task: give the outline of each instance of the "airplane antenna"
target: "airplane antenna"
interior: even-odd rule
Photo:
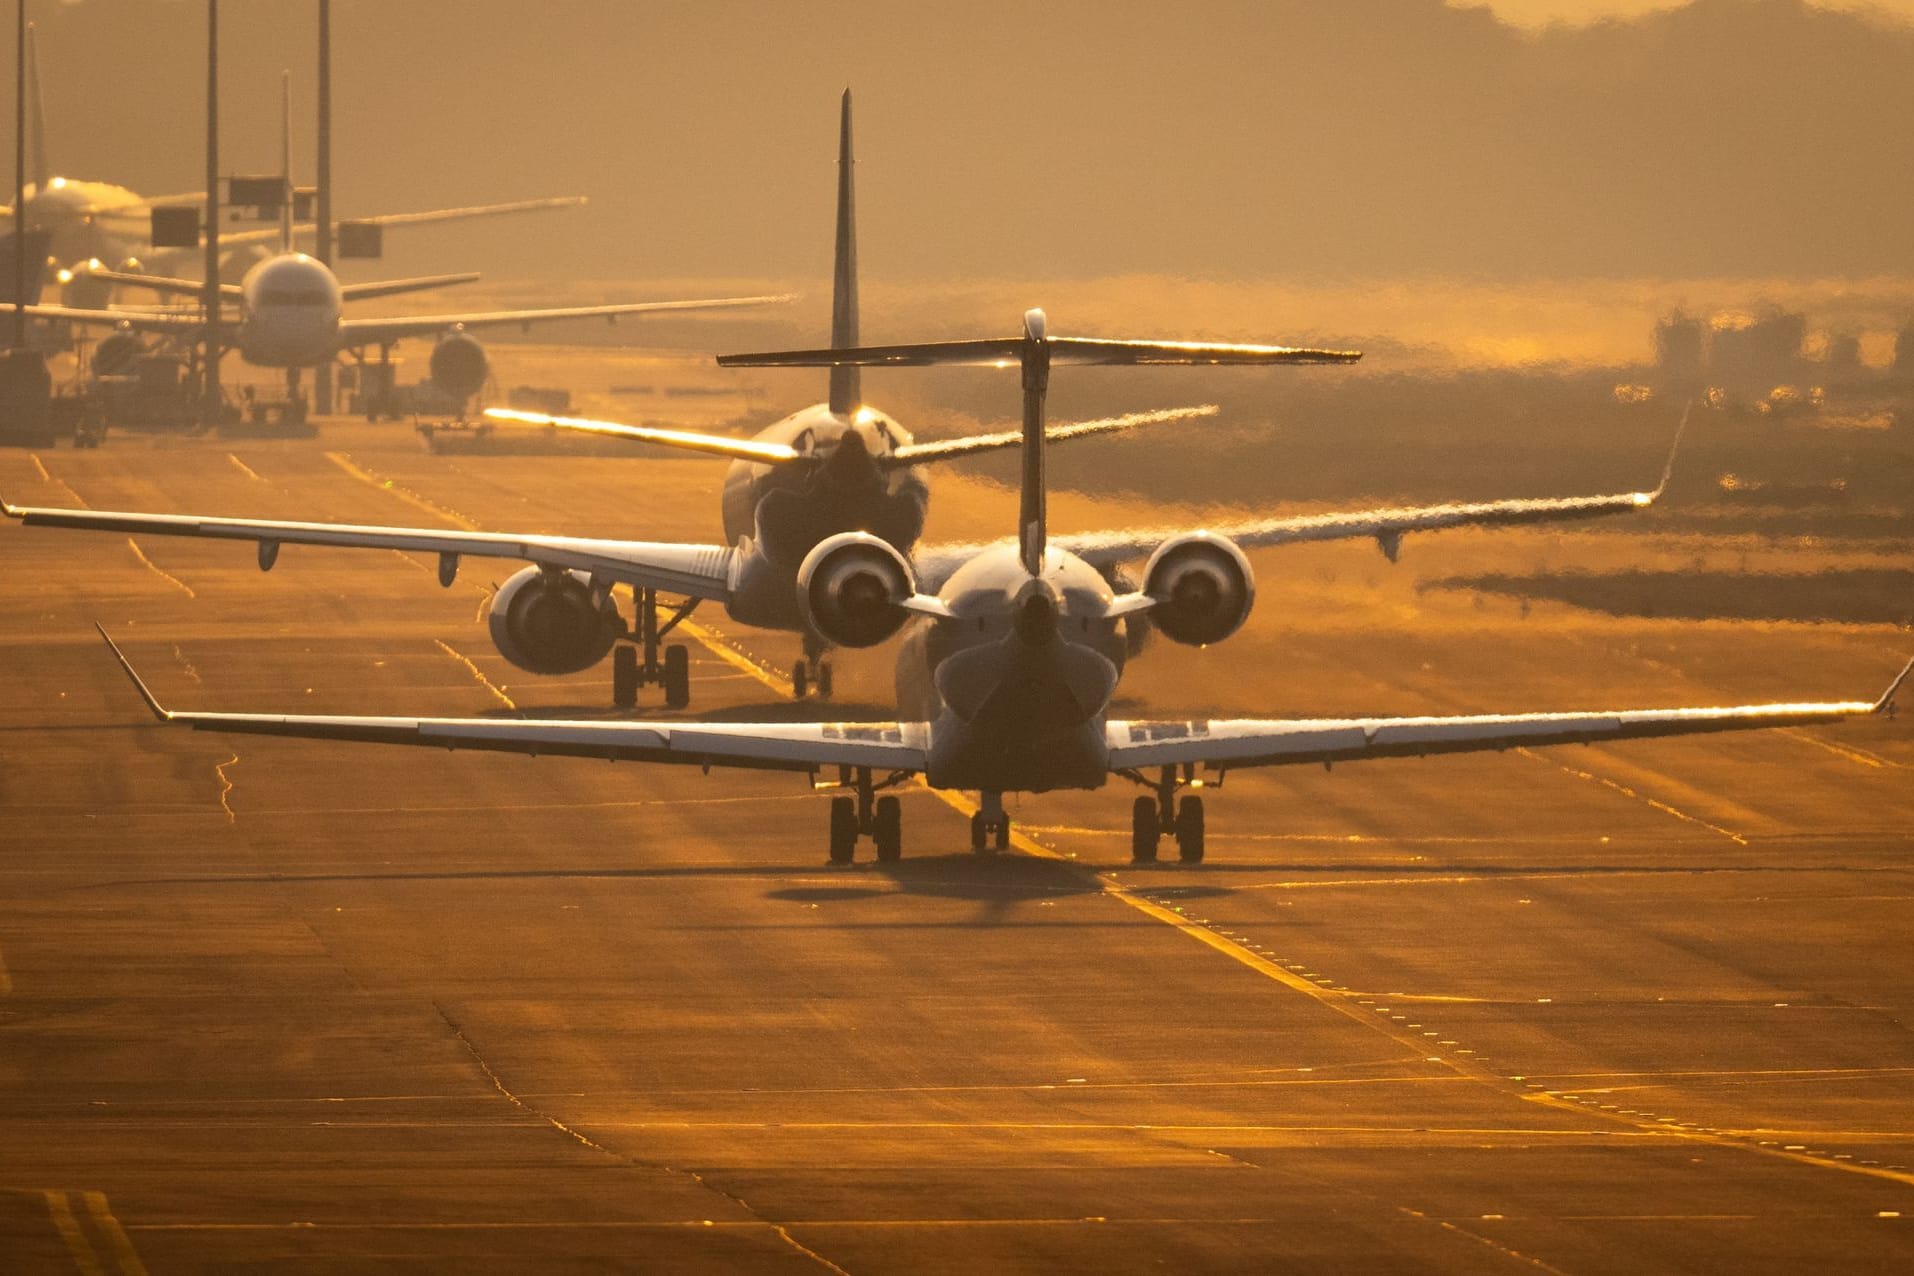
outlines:
[[[841,104],[840,148],[834,267],[832,333],[832,348],[853,348],[859,344],[851,90],[845,89]],[[834,365],[829,371],[829,410],[836,415],[849,416],[861,405],[860,369],[854,365]]]
[[[1047,538],[1044,457],[1046,440],[1045,413],[1051,354],[1044,311],[1033,308],[1025,313],[1021,364],[1023,395],[1023,426],[1021,504],[1018,534],[1022,564],[1033,577],[1042,575]]]
[[[293,250],[294,240],[293,175],[292,171],[291,74],[289,69],[282,72],[282,181],[280,219],[280,252],[289,253]]]
[[[36,190],[44,192],[50,179],[45,142],[43,95],[38,71],[36,30],[34,24],[28,24],[26,31],[26,60],[24,73],[27,89],[26,111],[30,127],[29,143],[30,167]]]

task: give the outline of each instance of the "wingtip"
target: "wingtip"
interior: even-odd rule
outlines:
[[[1914,658],[1910,658],[1877,701],[1874,708],[1876,714],[1888,714],[1893,710],[1895,697],[1914,671]]]
[[[171,720],[172,714],[162,706],[138,674],[128,659],[100,623],[95,622],[96,629],[157,720],[164,722]]]

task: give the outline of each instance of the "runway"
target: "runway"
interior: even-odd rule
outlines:
[[[963,798],[906,789],[902,865],[825,866],[825,803],[791,778],[198,735],[154,724],[90,628],[105,623],[164,701],[188,708],[411,713],[609,712],[609,667],[563,680],[520,675],[491,649],[478,609],[511,566],[471,561],[448,590],[423,557],[289,547],[263,576],[248,546],[7,526],[0,533],[10,597],[0,643],[0,1268],[29,1272],[367,1269],[885,1271],[1880,1272],[1914,1268],[1914,739],[1909,717],[1808,731],[1233,775],[1209,801],[1209,864],[1130,866],[1127,789],[1014,799],[1016,854],[972,857]],[[1259,609],[1242,635],[1199,653],[1158,642],[1126,672],[1120,710],[1155,715],[1457,711],[1873,697],[1914,643],[1891,625],[1633,618],[1415,585],[1423,578],[1687,561],[1707,545],[1649,514],[1639,525],[1445,534],[1412,540],[1395,567],[1364,543],[1259,552]],[[115,439],[101,451],[0,454],[0,485],[14,503],[663,537],[714,537],[718,468],[704,461],[425,455],[403,428],[339,424],[300,444]],[[736,718],[793,713],[780,683],[798,644],[699,613],[691,712]],[[1008,528],[1015,494],[975,479],[937,477],[932,536],[965,539]],[[885,651],[837,658],[841,713],[887,715],[890,669]],[[1177,513],[1059,493],[1058,528]],[[1798,548],[1797,569],[1870,562],[1908,547],[1825,542]]]

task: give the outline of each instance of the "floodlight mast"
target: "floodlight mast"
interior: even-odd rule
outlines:
[[[315,253],[317,260],[328,267],[332,266],[333,246],[331,155],[331,119],[330,0],[318,0],[317,141],[317,165],[315,207],[316,228]],[[328,359],[314,369],[314,410],[321,415],[333,411],[333,365]]]
[[[13,226],[15,297],[13,348],[24,349],[27,344],[27,314],[24,306],[32,299],[26,296],[26,241],[27,221],[25,197],[25,118],[26,106],[25,67],[26,25],[25,0],[16,0],[16,120],[15,161],[16,175]]]
[[[220,333],[221,305],[219,259],[218,64],[218,0],[207,0],[207,93],[204,260],[204,279],[202,302],[205,318],[204,343],[205,347],[203,421],[205,425],[218,426],[221,414],[220,359]]]

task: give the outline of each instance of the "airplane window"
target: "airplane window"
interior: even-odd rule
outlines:
[[[267,291],[261,294],[260,301],[261,305],[320,306],[328,303],[329,295],[326,290],[317,288],[287,289]]]

